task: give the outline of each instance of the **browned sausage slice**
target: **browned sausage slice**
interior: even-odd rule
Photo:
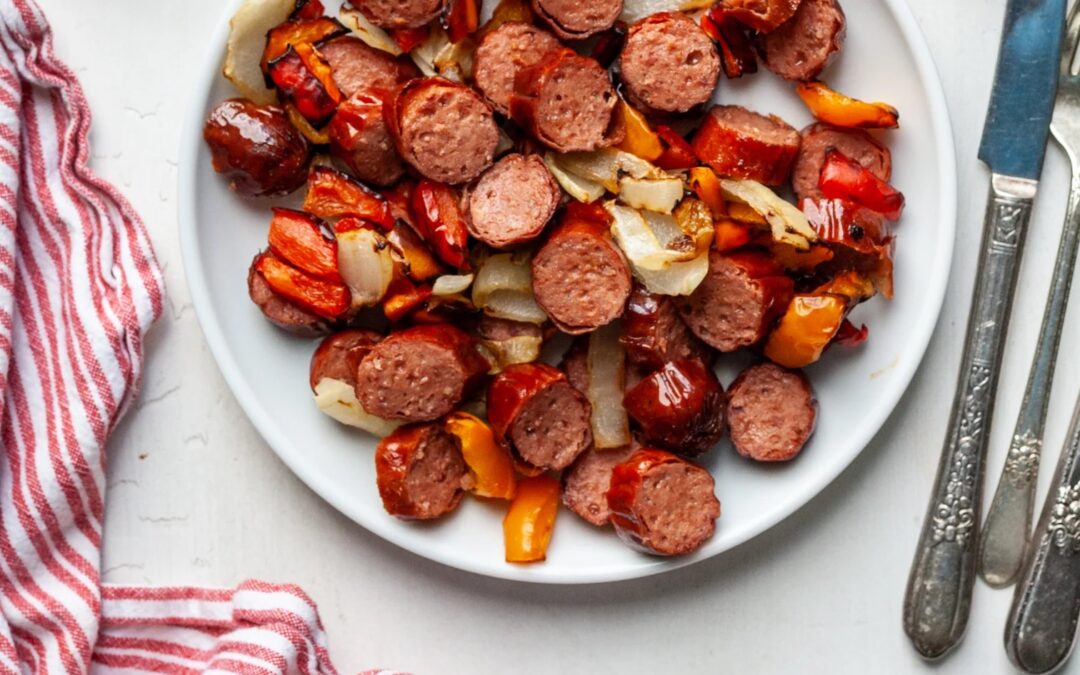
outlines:
[[[356,389],[357,397],[364,409],[374,415],[388,419],[413,422],[434,420],[452,411],[476,389],[490,368],[486,360],[476,351],[473,339],[463,332],[447,323],[414,327],[395,333],[371,349],[361,361],[358,369]]]
[[[579,40],[612,27],[623,9],[623,0],[531,0],[532,6],[537,15],[563,40]]]
[[[492,164],[499,137],[499,131],[491,107],[470,87],[437,77],[415,79],[406,84],[396,98],[391,130],[395,135],[398,151],[402,158],[422,175],[434,181],[455,185],[473,180]]]
[[[535,255],[532,262],[532,282],[535,299],[559,329],[570,334],[582,334],[607,324],[622,315],[632,287],[630,270],[622,253],[612,240],[606,223],[566,215]]]
[[[429,23],[438,17],[445,7],[446,0],[350,0],[348,1],[376,26],[389,29],[410,28],[417,28]]]
[[[638,427],[644,444],[662,447],[688,457],[694,457],[710,450],[723,436],[725,425],[725,397],[724,392],[712,369],[696,359],[670,362],[647,376],[625,394],[623,401],[627,411]]]
[[[362,329],[348,329],[329,335],[322,341],[313,354],[310,366],[309,383],[313,391],[323,378],[335,379],[355,387],[359,363],[372,347],[382,339],[382,335],[374,331]]]
[[[792,179],[794,189],[800,198],[819,197],[821,193],[818,186],[822,167],[829,151],[836,150],[862,165],[883,180],[889,181],[891,177],[891,155],[890,150],[864,130],[854,129],[843,129],[824,124],[818,123],[805,128],[802,133],[802,145],[795,166]]]
[[[798,455],[814,430],[817,414],[817,405],[810,382],[801,371],[789,370],[767,362],[750,367],[738,376],[728,390],[728,421],[732,442],[740,455],[762,462],[788,461]]]
[[[290,122],[284,110],[275,106],[261,106],[245,99],[230,99],[221,103],[210,112],[204,127],[203,136],[210,150],[214,169],[228,178],[231,190],[246,196],[267,196],[288,194],[305,184],[310,156],[309,144]]]
[[[442,428],[442,424],[420,424],[401,427],[379,443],[375,455],[377,486],[386,511],[398,518],[427,520],[437,518],[455,509],[463,497],[465,484],[468,480],[468,471],[456,439]]]
[[[803,0],[795,16],[762,39],[765,66],[777,74],[791,81],[806,81],[816,79],[842,47],[845,34],[846,22],[844,12],[836,0]]]
[[[703,468],[665,451],[646,448],[637,451],[626,461],[614,467],[607,499],[611,514],[610,519],[620,537],[630,545],[647,553],[668,556],[687,554],[701,547],[715,532],[715,520],[720,516],[720,504],[715,495],[715,484],[711,475]]]
[[[390,91],[405,81],[420,76],[420,71],[409,58],[397,58],[383,51],[371,47],[358,38],[346,36],[334,39],[319,46],[318,51],[331,67],[333,80],[344,96],[350,97],[362,89],[372,88]]]
[[[372,90],[359,91],[341,105],[332,118],[327,129],[331,152],[347,171],[362,181],[379,186],[389,186],[398,180],[405,172],[405,166],[398,153],[383,114],[384,100]]]
[[[798,131],[775,115],[765,116],[738,106],[713,106],[692,141],[695,154],[721,176],[739,179],[751,179],[774,187],[787,181],[799,150],[801,140]]]
[[[613,467],[627,460],[634,451],[634,447],[628,447],[600,450],[589,448],[561,475],[562,499],[565,506],[591,524],[601,526],[608,524],[611,511],[608,506],[606,496],[610,486]]]
[[[721,352],[729,352],[755,344],[763,338],[776,318],[785,311],[793,293],[793,281],[784,275],[776,262],[766,252],[754,250],[742,250],[724,254],[713,250],[709,254],[709,273],[691,296],[680,301],[679,309],[684,320],[697,337]]]
[[[633,103],[646,111],[657,111],[669,113],[683,113],[710,100],[717,85],[720,69],[720,60],[714,43],[698,24],[681,12],[666,12],[652,15],[632,25],[629,29],[619,61],[620,71],[626,94]]]
[[[555,37],[542,29],[523,22],[512,21],[504,23],[484,35],[476,49],[474,57],[474,84],[496,111],[509,116],[510,97],[513,93],[516,74],[521,70],[538,64],[547,53],[558,49],[562,46]]]
[[[248,288],[250,298],[259,308],[268,320],[280,328],[301,337],[317,337],[327,334],[331,329],[330,322],[293,304],[275,293],[255,267],[255,263],[264,255],[273,255],[268,252],[256,256],[248,271]]]
[[[625,129],[617,123],[614,112],[618,99],[607,71],[593,59],[579,55],[568,48],[550,53],[536,66],[520,70],[515,77],[515,87],[510,103],[510,112],[515,122],[543,144],[559,152],[590,151],[619,143],[625,135]]]
[[[653,294],[640,285],[635,285],[623,316],[623,334],[621,338],[629,363],[643,368],[656,369],[668,362],[679,360],[699,360],[705,363],[711,363],[713,352],[693,334],[680,316],[673,297]]]
[[[794,16],[802,0],[722,0],[721,6],[742,22],[760,32],[767,33],[774,30]]]
[[[468,193],[468,230],[475,238],[495,248],[505,248],[531,241],[540,235],[558,207],[562,196],[561,190],[542,160],[538,155],[509,154],[501,159],[484,173]]]

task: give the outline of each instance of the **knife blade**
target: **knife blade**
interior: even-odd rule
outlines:
[[[909,577],[904,607],[904,628],[918,652],[929,659],[942,657],[961,640],[966,628],[974,579],[985,456],[1001,359],[1023,245],[1045,153],[1056,91],[1060,52],[1067,0],[1008,0],[994,83],[979,156],[991,169],[991,182],[975,286],[958,382],[935,483]]]

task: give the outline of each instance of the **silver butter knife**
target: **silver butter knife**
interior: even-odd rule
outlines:
[[[982,534],[979,561],[980,574],[987,583],[995,587],[1007,586],[1016,580],[1023,562],[1029,536],[1046,419],[1057,357],[1080,240],[1080,80],[1074,60],[1080,36],[1080,2],[1069,13],[1066,37],[1061,54],[1059,83],[1050,131],[1070,158],[1072,173],[1070,195],[1039,338],[1013,436]]]
[[[979,154],[993,173],[973,300],[957,388],[937,476],[913,562],[904,605],[904,628],[918,652],[928,659],[941,657],[960,641],[966,628],[975,573],[976,547],[986,448],[1002,351],[1026,229],[1040,176],[1057,82],[1059,54],[1065,17],[1065,0],[1008,0],[993,90]]]

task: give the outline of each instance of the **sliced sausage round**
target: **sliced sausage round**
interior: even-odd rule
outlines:
[[[327,129],[332,156],[349,172],[362,181],[379,186],[388,186],[396,182],[405,172],[405,166],[399,155],[383,115],[383,99],[371,90],[360,90],[339,106]]]
[[[381,440],[375,452],[377,486],[385,509],[389,514],[405,519],[429,520],[437,518],[455,509],[461,502],[468,477],[468,470],[455,437],[444,430],[441,424],[428,424],[405,425]]]
[[[268,252],[256,256],[248,271],[248,288],[250,298],[259,308],[268,320],[283,330],[301,337],[318,337],[329,333],[332,327],[330,322],[292,303],[276,294],[255,267],[255,263],[264,255],[273,255]]]
[[[791,460],[799,454],[814,430],[817,416],[817,404],[810,382],[801,371],[786,369],[772,363],[766,362],[751,367],[741,373],[728,390],[728,421],[732,442],[740,455],[762,462],[778,462]]]
[[[693,139],[692,146],[697,156],[723,177],[754,180],[770,186],[781,185],[787,181],[799,151],[801,139],[798,131],[775,115],[764,116],[740,106],[726,105],[711,108]]]
[[[513,93],[515,77],[519,71],[537,65],[550,52],[560,49],[562,45],[551,33],[525,22],[512,21],[504,23],[483,36],[475,51],[473,72],[474,84],[495,110],[504,115],[509,115],[511,97]]]
[[[680,300],[679,309],[684,320],[697,337],[720,352],[729,352],[755,344],[761,340],[774,322],[786,309],[793,295],[794,283],[789,277],[785,276],[777,263],[765,251],[745,250],[723,253],[712,250],[709,254],[709,272],[693,294]]]
[[[844,129],[821,123],[815,123],[802,131],[802,144],[795,166],[792,178],[793,187],[800,198],[821,196],[819,185],[821,171],[828,153],[832,150],[836,150],[865,167],[884,181],[890,181],[892,170],[891,154],[888,148],[879,142],[866,131],[858,129]]]
[[[467,86],[437,77],[414,79],[404,86],[396,98],[392,126],[400,156],[423,176],[434,181],[454,185],[468,182],[476,178],[492,164],[499,139],[499,132],[492,110],[474,90]]]
[[[720,515],[720,503],[715,494],[715,483],[708,471],[671,453],[656,449],[646,448],[637,451],[626,461],[614,467],[606,500],[611,511],[610,520],[620,538],[632,546],[647,553],[666,556],[683,555],[700,548],[715,532],[715,521]]]
[[[318,51],[331,67],[334,82],[345,97],[351,97],[359,91],[370,88],[391,91],[403,82],[421,75],[420,71],[412,61],[406,57],[395,57],[381,50],[372,47],[356,37],[346,36],[333,39],[319,46]]]
[[[539,236],[558,208],[562,195],[562,191],[539,155],[510,154],[501,159],[483,174],[467,195],[469,232],[478,240],[495,248],[505,248],[531,241]]]
[[[794,81],[806,81],[816,79],[841,48],[844,40],[846,24],[845,15],[837,0],[803,0],[793,18],[762,38],[763,59],[767,68],[786,79]]]
[[[776,29],[794,16],[802,0],[722,0],[721,5],[723,9],[745,24],[762,33],[768,33]]]
[[[607,324],[622,315],[632,287],[630,270],[622,253],[612,240],[606,223],[566,215],[532,259],[532,282],[535,299],[559,329],[570,334],[583,334]]]
[[[498,342],[520,337],[534,337],[540,339],[544,339],[544,329],[537,324],[493,317],[483,313],[476,324],[476,332],[479,337],[485,340]]]
[[[643,368],[656,369],[671,361],[693,359],[708,363],[712,360],[712,351],[694,335],[680,316],[674,300],[671,296],[664,296],[651,293],[642,285],[635,285],[628,302],[623,317],[623,333],[621,340],[626,352],[628,362]]]
[[[629,28],[619,62],[621,78],[628,98],[643,110],[667,113],[683,113],[710,100],[717,85],[720,71],[720,59],[713,41],[699,25],[682,12],[666,12],[652,15],[636,23]]]
[[[602,527],[608,523],[611,512],[607,503],[607,493],[610,488],[612,472],[615,466],[626,461],[635,450],[631,445],[626,447],[601,450],[589,447],[561,476],[561,492],[563,504],[569,509],[591,524]]]
[[[669,363],[647,376],[625,394],[623,402],[627,412],[639,427],[643,444],[667,449],[688,457],[695,457],[708,451],[722,438],[725,426],[725,400],[724,392],[713,371],[698,360],[683,360]]]
[[[462,331],[448,324],[434,324],[414,327],[394,333],[371,349],[361,361],[357,371],[356,394],[364,409],[374,415],[388,419],[414,422],[434,420],[451,412],[476,389],[490,368],[488,362],[476,351],[474,340]]]
[[[416,28],[426,25],[438,17],[443,12],[447,0],[349,0],[350,3],[375,25],[387,29]]]
[[[533,10],[563,40],[579,40],[611,28],[623,10],[623,0],[590,0],[583,2],[579,0],[531,0]]]
[[[517,124],[530,133],[538,141],[559,152],[590,151],[619,143],[625,135],[625,129],[617,123],[614,113],[618,98],[607,71],[593,59],[579,55],[568,48],[548,53],[538,65],[520,70],[515,78],[515,88],[510,103],[510,113]]]
[[[214,169],[226,177],[232,190],[244,196],[268,196],[289,194],[306,183],[311,152],[307,141],[290,122],[284,110],[276,106],[261,106],[244,99],[230,99],[221,103],[210,112],[202,134],[210,150]]]
[[[494,378],[488,390],[488,418],[495,436],[525,467],[543,470],[560,470],[567,467],[592,444],[591,424],[591,407],[585,397],[572,386],[561,371],[545,364],[529,363],[509,366]]]
[[[310,366],[309,383],[313,391],[320,381],[326,378],[338,380],[355,388],[359,363],[372,347],[382,340],[382,335],[374,331],[363,329],[348,329],[327,336],[319,345],[313,354]]]

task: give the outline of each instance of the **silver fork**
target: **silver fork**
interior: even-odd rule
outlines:
[[[1048,406],[1058,351],[1080,239],[1080,78],[1074,61],[1080,35],[1080,3],[1076,3],[1070,12],[1062,54],[1061,72],[1051,127],[1053,136],[1069,157],[1072,169],[1070,196],[1037,347],[1013,436],[982,534],[979,561],[979,573],[990,586],[1003,587],[1012,584],[1019,574],[1030,534],[1036,486]]]

